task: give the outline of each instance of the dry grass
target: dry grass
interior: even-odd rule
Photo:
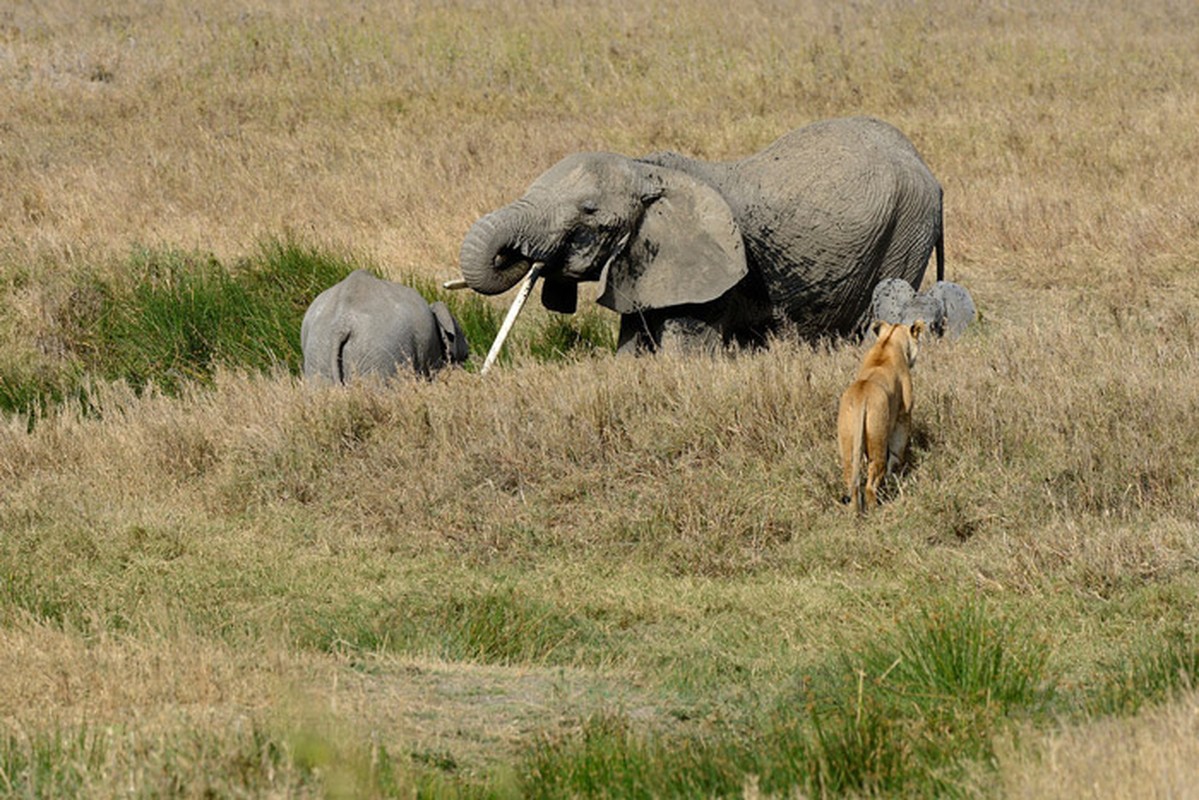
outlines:
[[[1017,798],[1107,798],[1111,797],[1188,798],[1195,796],[1199,780],[1199,710],[1193,694],[1166,708],[1129,720],[1103,720],[1042,735],[1032,734],[1032,741],[1019,750],[1006,750],[1000,758],[1006,796]]]
[[[66,406],[28,431],[23,419],[0,427],[0,733],[30,745],[53,735],[81,780],[47,779],[63,793],[118,794],[136,783],[167,792],[331,793],[409,785],[426,773],[495,783],[538,733],[569,732],[589,714],[617,710],[648,731],[739,723],[801,675],[930,601],[978,595],[1035,625],[1065,693],[1081,696],[1129,653],[1170,633],[1196,634],[1199,493],[1193,480],[1199,239],[1199,10],[1166,0],[982,6],[932,1],[776,11],[775,3],[555,4],[215,3],[45,3],[0,8],[0,370],[55,370],[66,356],[55,346],[83,274],[119,274],[136,246],[208,252],[231,262],[280,235],[367,260],[394,274],[451,277],[463,232],[567,152],[591,147],[635,154],[669,147],[709,158],[739,157],[805,121],[838,114],[875,113],[907,130],[945,186],[949,275],[972,290],[984,318],[962,341],[929,345],[916,369],[916,463],[878,515],[856,522],[837,503],[834,404],[859,359],[853,348],[809,348],[784,342],[764,353],[712,360],[586,358],[547,366],[530,357],[484,378],[461,372],[391,390],[311,391],[288,376],[221,372],[214,386],[174,398],[98,384],[91,416]],[[1186,697],[1132,720],[1086,720],[1048,731],[1039,719],[982,785],[989,794],[1119,796],[1125,774],[1120,749],[1147,753],[1127,787],[1186,787],[1194,700]],[[340,778],[327,772],[339,752],[352,767]]]

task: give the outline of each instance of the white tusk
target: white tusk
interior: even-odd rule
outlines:
[[[459,290],[469,288],[465,279],[458,278],[460,279],[454,279],[443,282],[442,287],[447,290]]]
[[[489,370],[497,357],[517,317],[530,294],[540,274],[543,264],[539,262],[533,264],[525,280],[517,294],[508,312],[480,370],[480,374],[486,374]]]

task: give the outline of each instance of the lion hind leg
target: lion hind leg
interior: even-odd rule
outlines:
[[[887,470],[889,458],[889,450],[888,411],[886,397],[873,397],[866,413],[865,438],[866,471],[865,490],[865,505],[867,509],[874,508],[878,502],[878,490]]]
[[[906,461],[908,447],[910,435],[910,426],[909,421],[902,413],[897,420],[896,424],[889,437],[888,444],[887,473],[896,474],[901,470]]]
[[[865,422],[866,404],[862,385],[855,384],[847,390],[841,401],[838,422],[838,439],[845,492],[841,502],[853,505],[859,512],[864,509],[862,493],[862,462],[865,434]]]
[[[886,471],[886,458],[872,458],[867,463],[865,490],[865,509],[871,509],[878,505],[878,490]]]

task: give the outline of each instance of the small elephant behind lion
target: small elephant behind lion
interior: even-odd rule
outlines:
[[[304,377],[311,380],[344,384],[369,375],[385,380],[406,372],[428,377],[445,366],[464,362],[468,356],[468,343],[460,325],[443,302],[428,303],[417,291],[407,286],[378,278],[363,270],[356,270],[340,282],[320,293],[305,312],[300,331]]]
[[[908,281],[899,278],[883,279],[875,287],[872,295],[871,318],[895,324],[910,324],[918,320],[924,320],[930,331],[936,335],[951,339],[957,339],[977,317],[977,310],[969,291],[957,283],[940,280],[927,290],[917,292]]]

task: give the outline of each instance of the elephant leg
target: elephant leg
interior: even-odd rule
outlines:
[[[667,309],[653,309],[621,316],[617,350],[618,354],[639,354],[656,352],[663,349],[682,353],[705,352],[717,352],[723,345],[723,335],[718,325],[699,316],[693,315],[695,308],[689,306]]]
[[[726,346],[724,318],[720,307],[700,304],[646,310],[621,316],[617,352],[621,354],[637,354],[667,350],[680,353],[717,353]]]
[[[647,316],[642,313],[621,314],[618,338],[617,353],[621,355],[636,355],[648,352],[653,352],[656,348]]]
[[[657,330],[657,339],[659,347],[665,350],[687,354],[697,353],[712,354],[719,352],[723,347],[723,334],[717,326],[706,320],[689,316],[680,316],[665,318]]]

